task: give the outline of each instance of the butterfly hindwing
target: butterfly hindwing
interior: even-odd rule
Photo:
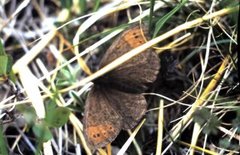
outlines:
[[[126,93],[125,92],[110,88],[102,88],[102,92],[105,92],[106,97],[108,101],[112,107],[121,117],[123,121],[122,122],[122,129],[131,129],[137,125],[142,117],[145,113],[147,108],[147,103],[144,96],[142,94],[138,94]]]
[[[90,147],[94,149],[102,147],[113,141],[119,133],[121,129],[122,123],[122,119],[121,117],[115,110],[111,105],[113,103],[110,103],[103,92],[99,88],[94,86],[89,93],[86,103],[83,122],[84,124],[84,132],[87,142],[90,146]]]

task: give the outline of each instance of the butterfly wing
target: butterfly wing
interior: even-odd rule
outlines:
[[[111,105],[112,105],[106,97],[105,93],[101,91],[101,89],[97,87],[99,86],[94,86],[89,93],[86,103],[84,114],[83,122],[84,126],[84,134],[88,144],[89,144],[90,148],[94,149],[102,147],[113,141],[119,133],[121,129],[122,123],[122,119],[121,117],[115,110]]]
[[[124,90],[128,90],[133,91],[142,92],[147,89],[146,84],[155,81],[160,68],[160,64],[158,56],[152,49],[148,49],[120,66],[104,76],[106,80],[107,78],[107,82],[112,85]],[[128,52],[128,51],[141,45],[145,42],[145,36],[143,36],[147,31],[145,27],[142,29],[138,26],[134,26],[136,27],[131,28],[120,35],[114,42],[107,51],[102,60],[100,64],[100,68],[108,64],[117,58]]]
[[[109,103],[111,103],[112,108],[120,115],[123,121],[122,122],[122,129],[131,129],[137,125],[142,117],[145,113],[147,108],[147,103],[144,96],[141,94],[135,94],[123,92],[116,89],[108,88],[103,88],[101,89],[106,89],[102,91],[105,92],[106,92],[106,97]]]
[[[131,94],[120,91],[107,87],[100,87],[96,84],[89,93],[86,103],[83,122],[84,124],[84,134],[87,141],[90,147],[94,149],[106,146],[107,144],[112,142],[116,138],[119,133],[121,129],[131,129],[136,126],[139,121],[145,113],[147,108],[147,104],[145,99],[143,95],[139,94]]]

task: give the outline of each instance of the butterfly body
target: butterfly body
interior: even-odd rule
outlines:
[[[144,96],[142,95],[146,90],[149,84],[155,81],[160,68],[160,64],[158,56],[155,52],[150,49],[148,49],[110,72],[94,81],[94,85],[89,94],[86,103],[83,122],[84,124],[84,133],[89,146],[94,149],[102,147],[113,141],[122,129],[131,129],[135,127],[145,113],[147,108],[147,103]],[[113,43],[107,51],[100,63],[100,69],[129,51],[145,43],[145,36],[146,29],[141,29],[140,26],[135,26],[123,32]]]

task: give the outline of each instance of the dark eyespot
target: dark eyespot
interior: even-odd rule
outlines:
[[[133,37],[136,39],[140,37],[137,35]]]
[[[98,132],[97,137],[100,137],[100,134]]]

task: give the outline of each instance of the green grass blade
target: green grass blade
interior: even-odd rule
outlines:
[[[163,26],[176,12],[183,6],[184,6],[184,4],[188,2],[188,0],[184,0],[179,4],[171,11],[164,16],[159,20],[157,21],[155,29],[153,36],[153,38],[155,38],[160,30]]]

